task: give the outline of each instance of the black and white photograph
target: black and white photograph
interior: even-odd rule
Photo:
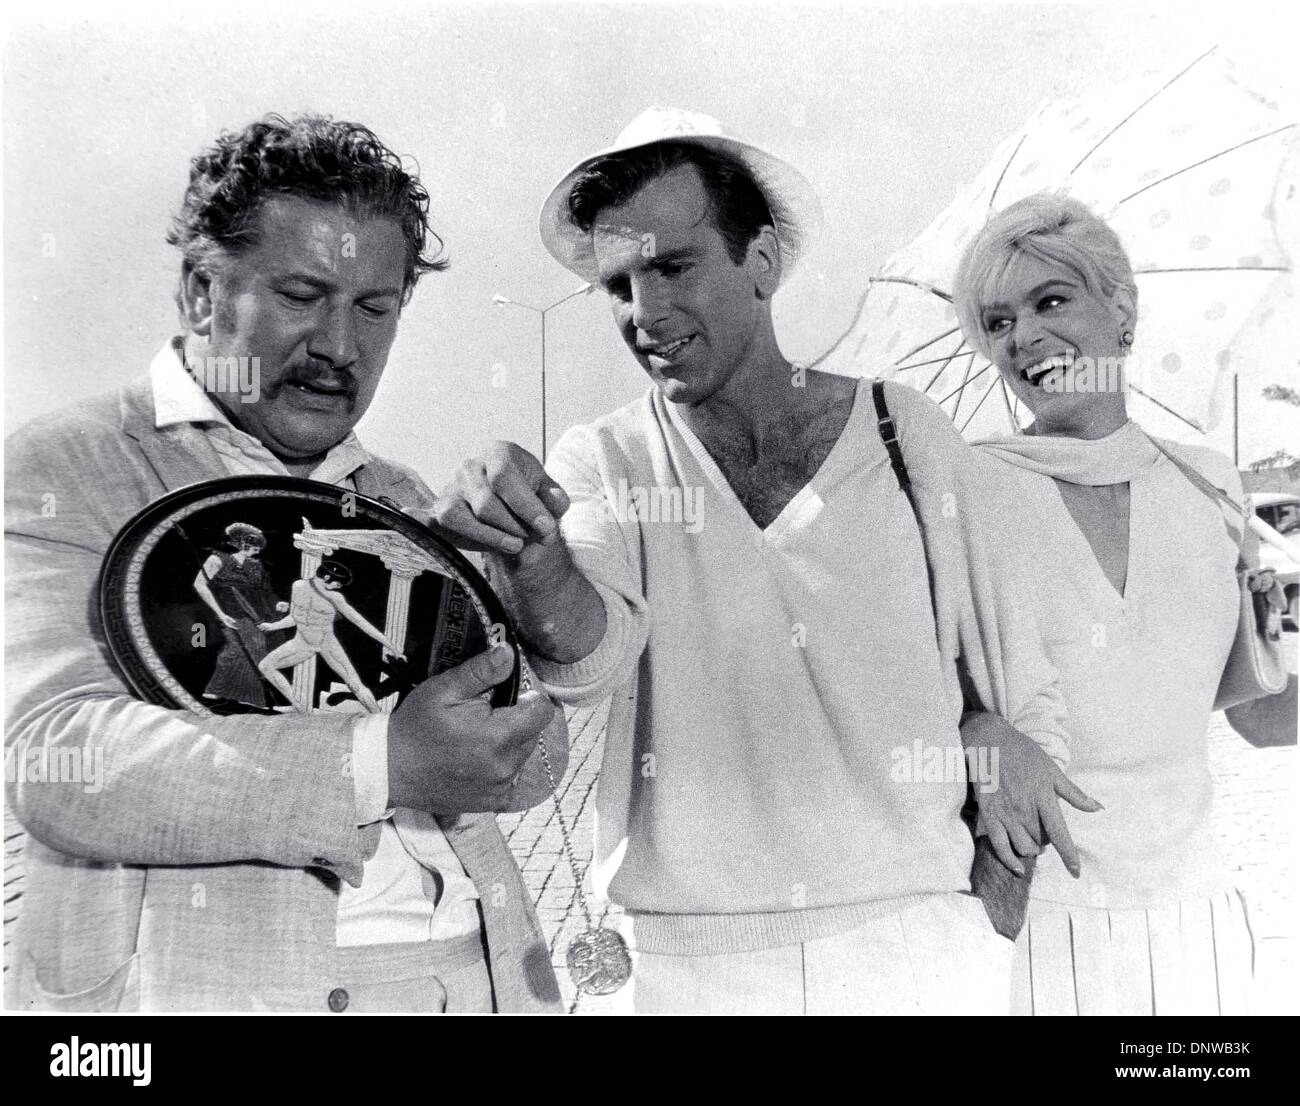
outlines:
[[[1300,618],[1300,99],[1293,10],[1278,4],[482,0],[257,5],[238,0],[193,10],[153,3],[52,3],[4,16],[5,696],[4,1011],[76,1016],[39,1071],[149,1083],[147,1055],[108,1046],[146,1023],[89,1014],[933,1015],[1103,1018],[1073,1045],[1109,1081],[1248,1079],[1253,1018],[1297,1013],[1297,641]]]

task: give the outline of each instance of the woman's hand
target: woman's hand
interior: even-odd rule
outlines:
[[[1103,809],[1102,804],[1083,793],[1036,743],[998,715],[985,712],[969,712],[961,722],[962,743],[967,750],[985,748],[998,750],[997,779],[989,790],[978,784],[974,789],[980,812],[975,834],[987,836],[999,860],[1020,877],[1026,873],[1017,856],[1037,856],[1049,842],[1055,847],[1069,871],[1077,878],[1080,871],[1078,855],[1061,812],[1058,797],[1082,811],[1091,813]]]
[[[1245,577],[1249,590],[1253,593],[1269,593],[1270,604],[1279,610],[1285,607],[1285,598],[1281,588],[1277,585],[1275,569],[1269,567],[1245,569]]]

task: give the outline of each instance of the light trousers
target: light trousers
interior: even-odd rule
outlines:
[[[493,999],[490,978],[478,931],[446,941],[340,947],[337,951],[337,985],[331,996],[347,1012],[370,1013],[492,1013]]]
[[[965,893],[937,894],[844,933],[779,948],[711,955],[672,955],[632,950],[633,978],[619,993],[619,1013],[817,1015],[913,1015],[946,1014],[1004,1016],[1008,1014],[1013,943],[994,932],[978,899]],[[635,917],[625,925],[634,943]]]

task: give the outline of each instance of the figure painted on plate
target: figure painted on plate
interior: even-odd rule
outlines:
[[[360,678],[334,632],[335,619],[340,614],[399,660],[405,660],[402,650],[365,619],[339,592],[353,580],[350,570],[337,561],[323,561],[312,578],[300,579],[293,584],[288,614],[277,622],[262,622],[259,628],[266,633],[281,629],[296,629],[295,637],[265,657],[258,666],[262,674],[299,710],[305,713],[311,710],[310,700],[303,702],[294,695],[293,688],[280,672],[318,655],[339,675],[369,713],[380,713],[379,704]]]
[[[193,583],[194,591],[214,613],[224,629],[224,638],[213,672],[203,693],[204,698],[215,703],[228,702],[264,709],[270,706],[266,686],[256,667],[270,649],[261,624],[289,610],[289,605],[275,594],[260,555],[266,544],[265,535],[258,527],[242,522],[234,522],[225,528],[226,548],[208,556]]]

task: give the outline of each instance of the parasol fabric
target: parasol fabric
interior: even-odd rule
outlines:
[[[1168,73],[1153,73],[1081,98],[1045,104],[1021,130],[1002,143],[990,164],[915,241],[889,259],[869,285],[850,331],[815,364],[832,372],[895,377],[931,394],[969,436],[1002,432],[1029,420],[989,364],[963,340],[951,302],[952,278],[963,249],[991,214],[1036,191],[1058,191],[1084,202],[1114,228],[1130,253],[1139,288],[1137,343],[1129,358],[1130,411],[1156,434],[1222,446],[1230,433],[1232,377],[1239,373],[1280,383],[1293,378],[1300,332],[1279,326],[1278,314],[1294,307],[1291,264],[1278,233],[1283,209],[1295,210],[1294,120],[1215,49]]]

